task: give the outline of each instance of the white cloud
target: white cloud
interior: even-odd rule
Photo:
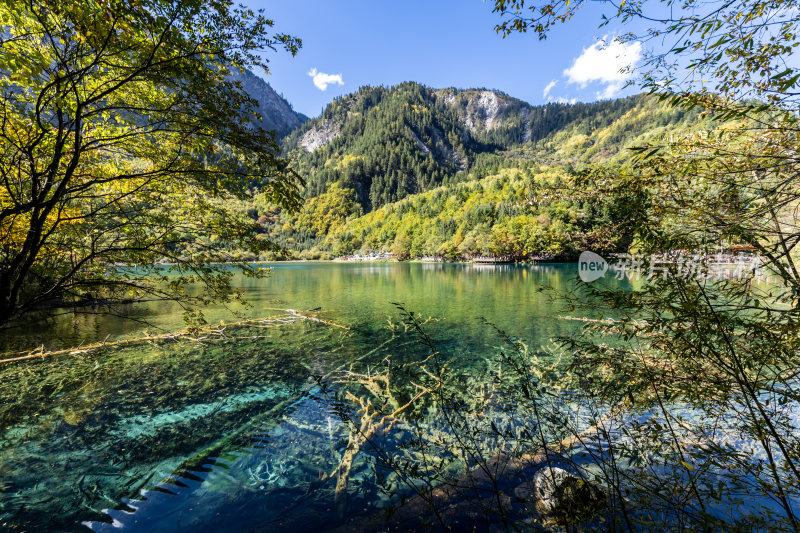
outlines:
[[[544,89],[543,93],[543,97],[547,97],[550,92],[555,86],[558,82],[558,80],[551,80],[546,86]]]
[[[634,42],[622,43],[616,40],[608,42],[603,38],[583,50],[582,54],[574,61],[572,66],[563,72],[570,83],[578,84],[583,89],[589,82],[600,82],[606,84],[605,90],[596,94],[602,98],[612,98],[623,87],[625,83],[632,75],[631,69],[642,56],[642,46],[640,42]]]
[[[329,74],[318,72],[316,68],[311,69],[307,74],[312,77],[314,85],[321,91],[325,91],[329,84],[343,85],[342,74]]]
[[[605,88],[602,92],[597,92],[596,95],[597,98],[602,99],[612,98],[623,88],[624,84],[623,82],[616,82],[608,85]]]

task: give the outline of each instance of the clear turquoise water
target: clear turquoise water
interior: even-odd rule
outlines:
[[[187,531],[323,531],[357,515],[369,515],[399,500],[404,494],[384,495],[374,479],[374,459],[366,449],[353,464],[345,508],[332,501],[334,480],[320,481],[322,474],[333,472],[347,443],[347,433],[334,408],[337,383],[329,377],[339,369],[375,367],[388,357],[401,362],[426,356],[426,349],[405,336],[395,337],[385,325],[399,320],[394,301],[421,315],[438,318],[425,327],[457,370],[479,375],[502,342],[482,318],[536,348],[555,336],[577,331],[581,323],[558,318],[568,313],[551,299],[571,289],[577,278],[573,265],[505,266],[377,263],[371,264],[277,263],[270,278],[263,280],[238,279],[251,306],[232,310],[214,308],[207,313],[208,322],[280,314],[276,309],[320,309],[316,316],[348,327],[349,331],[305,319],[266,329],[255,326],[231,329],[225,339],[151,341],[0,366],[0,526],[30,531]],[[146,325],[105,315],[82,316],[62,315],[41,328],[32,328],[4,339],[6,347],[44,345],[50,349],[180,329],[184,326],[177,306],[143,303],[128,310]]]
[[[569,289],[577,278],[575,265],[569,264],[550,264],[533,266],[417,263],[380,263],[289,262],[272,264],[272,275],[260,281],[237,276],[236,282],[245,292],[249,306],[234,306],[230,309],[219,307],[206,310],[205,315],[210,323],[235,320],[239,317],[259,317],[273,314],[273,308],[311,309],[320,307],[328,318],[352,325],[382,323],[396,311],[391,302],[399,302],[421,314],[447,318],[454,323],[468,322],[482,316],[529,338],[536,338],[561,330],[562,322],[552,320],[551,294],[537,292],[546,285],[558,293]],[[139,336],[144,330],[153,333],[178,330],[184,327],[181,309],[175,304],[156,302],[130,305],[122,310],[141,323],[105,314],[77,314],[67,311],[49,323],[24,327],[5,340],[3,348],[27,349],[44,343],[48,350],[104,340]]]

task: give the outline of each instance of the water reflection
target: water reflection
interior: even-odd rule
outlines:
[[[275,308],[310,309],[321,307],[330,319],[350,324],[381,322],[395,312],[391,302],[400,302],[422,314],[448,318],[459,324],[480,315],[522,336],[533,336],[532,320],[546,319],[553,306],[548,295],[536,291],[545,285],[560,293],[574,285],[577,277],[575,265],[498,265],[423,263],[324,263],[275,263],[270,278],[258,280],[237,276],[234,283],[245,291],[249,306],[216,307],[205,312],[209,322],[230,321],[245,317],[259,317],[274,314]],[[60,314],[43,326],[30,326],[8,333],[0,342],[0,349],[28,349],[44,344],[46,349],[55,349],[102,341],[141,336],[145,332],[174,331],[184,327],[181,308],[174,304],[159,302],[143,302],[119,309],[134,320],[127,320],[100,312],[86,315],[69,311]]]

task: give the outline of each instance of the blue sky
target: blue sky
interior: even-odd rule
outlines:
[[[416,81],[433,87],[486,88],[497,89],[533,104],[556,100],[590,101],[633,93],[634,89],[623,89],[624,76],[618,73],[618,66],[636,60],[642,51],[634,44],[627,49],[615,44],[605,48],[597,42],[604,38],[612,38],[623,29],[616,27],[597,28],[602,2],[591,3],[570,23],[555,28],[546,40],[541,41],[531,33],[502,38],[493,30],[500,17],[492,13],[493,2],[480,0],[406,0],[401,2],[377,0],[251,0],[245,2],[254,9],[264,8],[267,15],[275,20],[275,30],[292,34],[303,39],[303,47],[295,58],[282,51],[269,54],[271,73],[266,80],[298,110],[314,118],[336,96],[352,92],[365,85],[392,85],[405,81]]]

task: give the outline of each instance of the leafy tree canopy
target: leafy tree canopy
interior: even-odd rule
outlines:
[[[227,259],[226,250],[234,246],[257,250],[270,246],[268,241],[254,239],[253,223],[231,209],[229,201],[257,188],[277,204],[291,210],[299,205],[299,178],[280,157],[273,134],[254,127],[253,103],[228,76],[235,69],[267,66],[262,50],[282,48],[294,55],[302,43],[296,38],[272,31],[273,20],[228,1],[183,0],[24,2],[0,1],[0,155],[0,326],[42,306],[104,301],[110,303],[147,296],[180,298],[189,284],[201,280],[206,290],[195,301],[231,298],[230,271],[209,264]],[[252,275],[257,269],[244,267]]]
[[[797,16],[798,2],[794,0],[737,0],[733,1],[669,0],[652,0],[632,2],[602,2],[609,8],[599,22],[602,27],[613,21],[620,23],[643,22],[644,31],[620,35],[622,42],[638,40],[649,44],[641,71],[643,87],[658,93],[676,95],[714,107],[715,99],[721,96],[751,111],[764,112],[763,102],[788,108],[798,104],[800,72],[791,59],[800,42],[797,30]],[[494,9],[503,19],[495,28],[503,37],[515,32],[533,32],[543,40],[554,25],[568,22],[589,0],[558,0],[552,1],[496,0]]]
[[[652,1],[616,3],[600,22],[643,20],[645,32],[621,36],[622,40],[642,39],[650,48],[641,71],[643,87],[680,106],[697,106],[723,125],[713,132],[694,132],[638,147],[639,159],[613,170],[591,169],[584,178],[603,187],[620,183],[640,192],[647,206],[639,211],[634,234],[642,253],[662,253],[671,249],[707,251],[738,242],[758,251],[761,268],[773,278],[761,283],[754,274],[721,281],[707,275],[704,264],[688,275],[675,260],[667,262],[664,272],[631,291],[585,287],[604,301],[590,312],[617,318],[612,324],[588,324],[581,339],[561,339],[574,361],[561,375],[569,375],[586,404],[606,412],[646,413],[648,420],[642,423],[620,416],[607,424],[626,438],[605,437],[612,472],[609,486],[617,488],[635,479],[633,496],[623,501],[628,508],[617,514],[629,522],[640,508],[654,517],[654,500],[669,493],[663,504],[676,510],[675,523],[696,530],[799,530],[796,503],[800,494],[800,428],[795,413],[798,407],[800,276],[797,247],[800,242],[798,134],[798,70],[793,55],[798,45],[798,2],[765,0],[705,1]],[[568,21],[586,2],[497,0],[494,9],[504,18],[497,28],[500,33],[534,31],[543,39],[553,25]],[[758,502],[758,508],[729,516],[718,514],[716,503],[745,499]],[[676,465],[670,473],[652,471],[645,464]],[[669,519],[645,527],[669,528]],[[645,259],[643,269],[659,264]],[[768,509],[764,501],[775,502],[775,509]]]

